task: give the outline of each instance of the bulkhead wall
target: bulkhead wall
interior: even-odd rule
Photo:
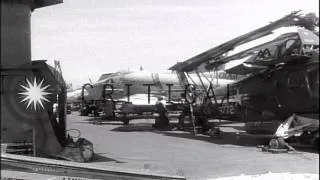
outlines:
[[[11,1],[2,0],[1,3],[1,66],[17,66],[25,64],[31,64],[31,38],[30,21],[31,11],[30,4],[26,3],[22,3],[16,0],[9,0]]]
[[[31,59],[31,45],[30,20],[32,11],[33,3],[39,1],[21,0],[1,0],[1,143],[6,143],[33,142],[35,147],[36,155],[41,156],[45,154],[56,154],[61,150],[61,146],[58,141],[51,123],[51,118],[49,113],[54,102],[54,92],[51,92],[49,87],[44,89],[45,93],[51,93],[45,96],[50,102],[40,101],[31,101],[36,98],[32,92],[32,88],[43,88],[51,83],[51,87],[53,87],[52,83],[48,79],[48,78],[40,73],[36,74]],[[48,95],[52,96],[51,100]],[[37,103],[35,107],[33,103]],[[41,84],[42,79],[43,83]]]

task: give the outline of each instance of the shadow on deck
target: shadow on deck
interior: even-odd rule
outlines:
[[[151,124],[143,123],[133,124],[124,126],[116,127],[110,131],[127,132],[151,132],[167,136],[196,140],[203,141],[220,145],[230,145],[250,147],[257,147],[263,145],[268,145],[269,141],[272,136],[270,135],[259,135],[249,134],[245,132],[245,127],[240,125],[237,123],[233,123],[228,122],[226,123],[222,123],[216,126],[220,128],[222,132],[220,136],[214,137],[206,133],[201,133],[194,135],[191,128],[188,130],[183,131],[173,130],[174,125],[171,127],[163,129],[159,129],[153,128]],[[314,153],[318,153],[317,150],[309,146],[305,146],[293,145],[297,151],[309,152]]]
[[[108,157],[101,155],[105,153],[98,153],[94,154],[94,155],[91,162],[110,162],[112,161],[118,163],[125,163],[127,162],[120,161],[110,158],[109,159]]]

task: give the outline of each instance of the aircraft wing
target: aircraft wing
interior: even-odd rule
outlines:
[[[301,62],[309,59],[312,57],[308,53],[318,48],[319,44],[319,37],[310,31],[305,29],[297,29],[296,33],[285,34],[276,39],[272,41],[252,48],[239,53],[227,58],[223,59],[222,61],[227,63],[224,67],[227,73],[244,75],[253,73],[258,72],[262,70],[292,61],[298,58]],[[234,66],[230,67],[227,66],[229,62],[233,60],[239,58],[246,59],[238,64]],[[312,47],[316,47],[311,50],[306,49],[306,47]],[[305,51],[302,53],[298,51]],[[296,52],[298,54],[292,54]]]
[[[134,95],[130,95],[130,101],[132,104],[139,105],[147,105],[149,104],[148,101],[148,94],[132,94]],[[150,104],[151,104],[155,105],[158,100],[158,97],[164,97],[160,95],[155,95],[151,94],[150,97]],[[122,97],[124,98],[114,99],[116,101],[120,101],[127,102],[127,97]]]
[[[244,75],[257,72],[268,68],[268,66],[278,64],[283,62],[281,57],[287,52],[283,51],[283,47],[287,41],[292,40],[291,46],[295,46],[295,44],[299,37],[296,33],[292,33],[283,37],[278,38],[274,40],[243,51],[232,56],[223,59],[219,62],[226,63],[223,68],[227,73]],[[207,63],[206,68],[211,69],[217,64],[213,63],[208,65]],[[289,46],[286,50],[291,49]],[[239,60],[239,63],[235,62]]]
[[[296,11],[280,19],[265,26],[260,28],[238,37],[220,45],[202,53],[194,57],[183,62],[178,63],[170,68],[169,69],[174,71],[183,72],[189,72],[194,70],[198,68],[201,64],[213,62],[217,65],[220,65],[227,62],[232,60],[234,58],[223,60],[223,55],[227,52],[231,51],[236,47],[243,44],[271,34],[273,30],[283,27],[294,25],[297,23],[296,19],[299,18],[298,11]]]

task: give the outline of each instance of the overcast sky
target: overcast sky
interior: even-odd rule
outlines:
[[[121,70],[136,70],[141,66],[146,70],[156,72],[163,72],[179,61],[183,61],[224,42],[229,40],[284,16],[295,10],[301,9],[306,12],[315,12],[319,17],[319,0],[313,0],[196,0],[64,0],[63,4],[37,9],[32,13],[32,60],[47,59],[51,65],[54,60],[60,60],[64,78],[75,87],[87,82],[90,78],[95,82],[101,74]]]

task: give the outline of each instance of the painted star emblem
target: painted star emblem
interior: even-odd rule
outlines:
[[[43,79],[38,83],[36,76],[33,81],[34,82],[30,82],[27,78],[26,80],[26,84],[24,85],[19,85],[23,88],[23,92],[17,94],[23,95],[22,96],[23,99],[19,102],[24,102],[27,104],[27,108],[29,108],[30,105],[33,104],[34,110],[37,110],[37,106],[39,105],[44,109],[43,103],[45,102],[43,101],[49,102],[49,100],[44,96],[46,96],[53,93],[51,93],[47,92],[47,90],[50,85],[46,85],[46,86],[43,85],[44,79]]]

